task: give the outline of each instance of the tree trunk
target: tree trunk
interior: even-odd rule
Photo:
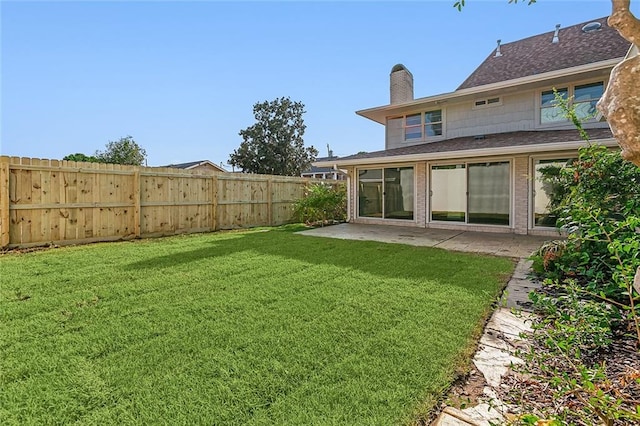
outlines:
[[[614,135],[622,149],[621,156],[640,167],[640,53],[638,48],[640,40],[640,22],[629,10],[630,0],[612,0],[612,14],[608,20],[609,25],[617,29],[621,36],[633,44],[632,48],[627,57],[612,70],[607,88],[597,106],[598,110],[604,115],[608,122]],[[636,291],[640,292],[640,268],[638,266],[633,284]]]
[[[640,167],[640,55],[638,51],[638,47],[640,40],[640,21],[629,10],[630,0],[612,0],[612,14],[608,20],[610,26],[617,29],[620,34],[634,45],[629,55],[612,70],[607,89],[598,103],[597,107],[607,120],[615,137],[622,149],[622,156]]]

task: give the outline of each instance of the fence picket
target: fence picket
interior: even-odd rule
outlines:
[[[278,225],[293,221],[291,203],[302,196],[304,186],[314,180],[292,177],[227,173],[191,172],[179,169],[128,166],[1,156],[0,161],[0,247],[26,247],[50,244],[72,244],[184,233],[269,225]]]

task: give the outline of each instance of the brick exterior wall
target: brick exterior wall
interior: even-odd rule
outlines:
[[[531,158],[527,155],[503,159],[511,161],[513,186],[511,227],[486,225],[463,224],[452,222],[448,223],[436,222],[429,222],[429,184],[428,180],[429,174],[427,161],[414,164],[406,164],[406,166],[414,165],[415,185],[414,220],[393,220],[377,218],[358,218],[357,177],[354,167],[349,168],[350,183],[349,188],[351,196],[349,206],[351,222],[355,223],[406,226],[427,228],[485,232],[508,233],[537,235],[554,237],[561,236],[557,230],[548,228],[532,228],[530,216],[531,200]],[[561,156],[570,156],[571,154],[565,153]]]
[[[348,201],[348,217],[350,222],[356,222],[357,202],[357,176],[355,173],[355,167],[346,168],[348,177],[347,181]]]
[[[417,163],[414,170],[415,175],[416,189],[415,187],[416,196],[414,208],[414,213],[415,225],[419,227],[426,227],[427,217],[427,201],[428,197],[427,174],[427,169],[426,162]]]
[[[529,165],[530,162],[528,156],[516,157],[512,163],[514,170],[514,192],[513,196],[514,216],[512,222],[515,234],[520,234],[525,235],[528,233],[529,221],[529,203],[530,193],[529,184],[530,180]]]
[[[392,72],[390,76],[390,104],[395,104],[409,102],[414,100],[413,81],[413,76],[407,69],[402,69],[398,71]]]

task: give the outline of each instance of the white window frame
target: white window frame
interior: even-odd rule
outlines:
[[[412,114],[408,114],[403,117],[403,138],[405,142],[410,141],[419,141],[424,140],[424,132],[423,128],[424,122],[424,113],[416,113]],[[421,137],[415,138],[407,138],[407,129],[418,129]],[[419,116],[419,124],[412,124],[410,126],[407,122],[409,117],[415,117]]]
[[[542,106],[542,97],[548,94],[554,94],[555,91],[560,92],[566,92],[567,94],[566,98],[568,101],[571,97],[571,89],[568,85],[565,87],[559,87],[561,88],[554,87],[550,89],[546,89],[541,91],[538,97],[538,105],[537,109],[539,113],[539,119],[538,121],[541,126],[555,126],[564,124],[569,123],[568,119],[562,115],[559,120],[544,122],[542,120],[543,115],[543,111],[548,110],[557,110],[559,114],[563,114],[559,107],[554,103],[549,106]]]
[[[536,229],[541,230],[555,230],[558,228],[554,227],[536,225],[535,220],[535,191],[536,165],[541,161],[556,160],[576,160],[578,157],[578,153],[574,151],[568,151],[566,152],[562,151],[560,152],[551,154],[539,155],[530,157],[530,166],[531,174],[529,180],[529,198],[528,229],[532,230]]]
[[[402,116],[390,117],[386,120],[402,118],[403,122],[403,143],[422,142],[426,142],[441,139],[443,139],[445,134],[445,110],[441,108],[425,110],[420,112],[408,113]],[[427,125],[431,125],[434,124],[441,124],[441,135],[427,136],[425,129]],[[441,116],[441,120],[437,122],[426,123],[425,118],[426,114],[439,111]],[[420,128],[420,138],[407,138],[407,129],[418,127]],[[407,117],[410,117],[420,115],[420,124],[407,125]]]
[[[597,102],[602,96],[597,99],[591,98],[587,100],[577,100],[575,97],[576,88],[580,86],[588,86],[597,84],[601,83],[603,87],[602,90],[603,96],[606,88],[604,81],[597,81],[589,83],[577,84],[573,86],[573,92],[574,96],[571,98],[571,102],[574,107],[579,104],[584,104],[588,103]],[[598,121],[598,113],[590,117],[587,121],[588,122]]]
[[[542,107],[542,95],[546,92],[553,92],[553,90],[567,90],[567,97],[570,106],[579,103],[591,102],[595,99],[591,99],[587,101],[580,101],[576,102],[574,98],[576,87],[594,84],[601,83],[603,87],[603,94],[607,86],[607,81],[604,79],[599,79],[597,80],[590,80],[544,88],[536,93],[536,117],[537,127],[542,128],[565,126],[570,127],[574,125],[567,119],[563,118],[562,120],[547,122],[542,122],[542,110],[554,108],[553,106],[546,107]],[[597,116],[584,121],[584,123],[595,123],[600,121]]]
[[[357,219],[369,221],[377,221],[394,222],[406,224],[413,223],[417,223],[418,217],[417,209],[418,205],[418,190],[417,185],[418,181],[417,170],[417,163],[394,164],[377,164],[359,167],[356,167],[354,171],[355,188],[354,207],[354,215]],[[359,200],[360,196],[359,191],[359,174],[361,170],[382,169],[382,181],[384,185],[384,169],[391,168],[409,168],[409,167],[413,168],[413,219],[384,218],[385,212],[384,197],[382,201],[382,217],[360,216]]]

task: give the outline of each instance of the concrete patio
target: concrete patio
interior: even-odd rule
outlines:
[[[346,223],[303,231],[300,234],[313,236],[344,239],[365,240],[441,248],[448,250],[480,253],[517,258],[526,258],[546,241],[554,239],[554,237],[522,235],[507,233],[489,233],[408,227],[375,225],[353,224]]]

